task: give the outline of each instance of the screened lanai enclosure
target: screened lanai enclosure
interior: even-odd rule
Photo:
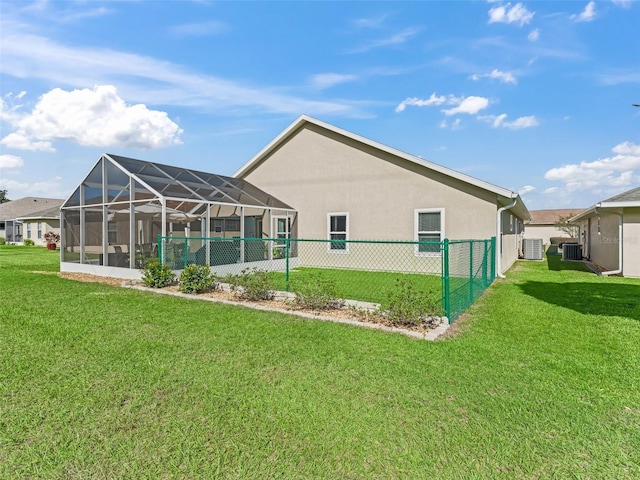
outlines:
[[[139,279],[141,269],[150,258],[158,258],[175,270],[180,270],[188,263],[216,266],[218,270],[238,271],[245,267],[262,268],[261,262],[268,263],[271,269],[277,268],[282,246],[278,239],[295,238],[298,211],[244,180],[105,153],[61,208],[61,270]],[[244,239],[265,239],[249,241]]]

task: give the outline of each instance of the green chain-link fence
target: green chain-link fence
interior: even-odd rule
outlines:
[[[495,239],[433,242],[401,241],[323,240],[276,238],[259,239],[245,238],[159,237],[158,258],[174,270],[182,270],[186,264],[209,265],[218,276],[240,273],[244,268],[270,271],[279,288],[288,291],[295,288],[296,282],[303,281],[313,275],[331,279],[336,284],[336,292],[340,298],[384,304],[389,291],[394,288],[398,280],[408,281],[426,295],[440,298],[443,311],[451,323],[479,297],[495,278]]]

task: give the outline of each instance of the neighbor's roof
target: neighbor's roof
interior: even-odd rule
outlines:
[[[38,197],[24,197],[24,198],[0,204],[0,220],[12,220],[28,216],[35,212],[38,212],[47,209],[53,208],[58,210],[64,201],[61,199],[57,199]]]
[[[584,208],[577,208],[573,209],[558,209],[536,210],[530,210],[531,220],[528,225],[538,224],[545,225],[553,225],[562,217],[571,217],[582,211]]]
[[[597,211],[601,209],[614,209],[634,207],[640,207],[640,186],[612,197],[596,204],[581,212],[577,215],[571,218],[570,221],[576,221],[589,216],[593,214],[597,214]]]
[[[17,218],[19,220],[24,220],[47,219],[60,219],[60,206],[51,207],[46,209],[31,213]]]
[[[505,206],[517,200],[518,211],[522,218],[529,219],[530,215],[518,193],[508,190],[437,164],[361,136],[305,115],[302,115],[297,119],[251,159],[232,175],[236,177],[243,177],[265,160],[272,152],[276,150],[293,136],[307,124],[312,124],[366,145],[429,169],[496,194],[501,206]]]

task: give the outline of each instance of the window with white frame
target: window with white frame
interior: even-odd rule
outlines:
[[[40,239],[42,238],[42,222],[37,222],[37,238]]]
[[[346,242],[348,239],[348,213],[328,213],[328,240],[337,240],[337,241],[329,243],[329,251],[339,253],[348,253],[348,243]]]
[[[26,223],[26,238],[31,239],[31,223]]]
[[[428,243],[421,243],[416,246],[416,254],[423,255],[440,255],[440,243],[444,237],[444,209],[439,208],[437,209],[423,209],[415,210],[415,240],[419,242],[430,242]]]
[[[117,228],[117,223],[114,221],[108,221],[108,243],[110,244],[114,244],[118,243]]]

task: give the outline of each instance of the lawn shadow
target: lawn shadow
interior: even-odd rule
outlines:
[[[573,310],[582,314],[625,317],[640,321],[640,283],[636,285],[616,283],[571,282],[563,283],[527,281],[519,286],[525,294],[549,303]]]

